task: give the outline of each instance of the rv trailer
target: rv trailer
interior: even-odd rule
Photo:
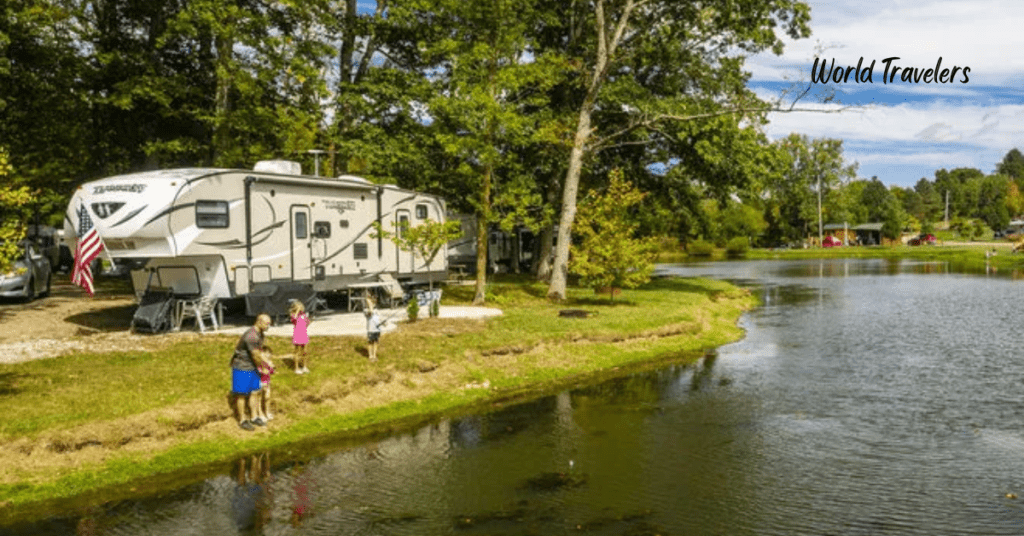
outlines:
[[[535,243],[534,234],[525,227],[517,227],[510,233],[504,232],[497,224],[490,224],[488,233],[487,260],[488,271],[493,272],[514,271],[513,262],[521,269],[528,270],[533,258]],[[459,220],[462,233],[460,237],[448,243],[448,260],[450,268],[457,266],[466,273],[476,273],[478,221],[476,215],[449,213],[448,220]]]
[[[73,195],[65,216],[65,233],[73,250],[84,212],[92,220],[113,262],[130,264],[133,287],[138,299],[151,287],[169,290],[173,295],[224,299],[268,295],[268,289],[301,286],[317,293],[343,289],[352,284],[376,281],[380,274],[388,273],[400,282],[412,285],[425,284],[429,277],[443,279],[447,271],[447,258],[440,254],[430,264],[382,238],[372,238],[372,224],[379,221],[389,231],[405,222],[412,227],[425,220],[445,221],[445,203],[441,198],[388,185],[376,185],[354,175],[334,178],[301,175],[299,163],[284,161],[263,161],[250,170],[224,169],[180,169],[143,172],[111,177],[84,184]]]

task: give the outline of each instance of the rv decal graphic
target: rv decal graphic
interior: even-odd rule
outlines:
[[[124,218],[110,227],[115,227],[120,225],[132,219],[146,208],[149,206],[144,204],[144,206],[133,211],[126,216]]]
[[[201,245],[217,247],[222,247],[231,248],[244,245],[239,239],[234,239],[225,241],[217,242],[203,242],[197,241],[196,243]]]
[[[354,238],[339,249],[333,253],[317,261],[318,265],[322,264],[339,255],[351,246],[372,228],[372,224],[370,224],[357,234]]]
[[[108,217],[124,206],[125,202],[98,202],[91,204],[92,211],[100,218],[104,219]]]
[[[137,183],[135,184],[114,184],[98,185],[93,187],[93,195],[101,194],[109,192],[141,193],[142,193],[148,185]]]
[[[327,209],[337,210],[338,213],[343,215],[346,210],[356,210],[356,205],[354,200],[341,201],[323,200],[323,206]]]
[[[194,203],[184,203],[184,204],[173,206],[166,209],[157,214],[147,221],[144,225],[147,225],[166,215],[170,214],[172,212],[187,208],[190,208],[194,206]]]
[[[394,207],[415,199],[417,197],[417,193],[412,195],[408,196],[399,200],[394,203],[393,202],[392,208]]]
[[[255,246],[267,241],[272,235],[273,230],[284,226],[287,222],[283,220],[282,221],[276,222],[268,226],[253,233],[254,242],[252,242],[252,246]],[[222,247],[226,249],[240,249],[245,247],[245,243],[236,240],[237,245],[227,245],[228,243]],[[265,233],[265,236],[257,240],[256,237]],[[207,244],[210,245],[217,245],[215,244]]]

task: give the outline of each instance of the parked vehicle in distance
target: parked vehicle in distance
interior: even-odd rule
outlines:
[[[824,238],[822,243],[823,247],[837,247],[842,246],[842,241],[836,237],[831,235]]]
[[[25,240],[20,243],[22,250],[22,254],[13,264],[8,272],[0,274],[0,297],[11,298],[21,298],[31,302],[36,296],[43,297],[49,295],[52,281],[52,271],[49,260],[39,252],[31,241]]]
[[[48,259],[52,270],[57,270],[61,265],[61,248],[58,242],[57,229],[51,226],[45,225],[37,225],[33,224],[28,226],[26,235],[26,239],[32,241],[37,251]],[[68,268],[70,271],[70,264]]]
[[[934,235],[930,234],[925,234],[923,233],[911,239],[907,244],[911,246],[928,245],[935,245],[936,239]]]

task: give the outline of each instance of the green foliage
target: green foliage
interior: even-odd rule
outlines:
[[[434,318],[439,317],[440,311],[440,307],[439,300],[432,300],[430,306],[430,317]]]
[[[580,205],[575,229],[578,242],[573,245],[569,268],[571,272],[580,276],[582,285],[591,288],[634,288],[649,281],[654,267],[653,261],[657,251],[657,240],[653,238],[637,238],[635,234],[638,226],[631,214],[632,209],[639,205],[645,195],[624,179],[621,170],[614,170],[610,173],[608,189],[602,194],[591,192]]]
[[[6,273],[22,251],[19,243],[25,237],[26,229],[25,223],[28,219],[28,212],[27,208],[33,197],[28,187],[24,186],[19,187],[10,185],[11,168],[6,150],[0,147],[0,214],[4,215],[0,226],[0,273]]]
[[[767,175],[764,180],[765,207],[764,218],[768,225],[767,233],[771,242],[788,242],[805,239],[809,234],[817,235],[819,219],[818,204],[820,187],[822,203],[821,219],[831,221],[849,221],[855,219],[849,197],[834,193],[845,189],[845,181],[854,177],[856,172],[856,165],[846,165],[843,158],[842,140],[826,138],[813,139],[797,134],[792,134],[786,138],[775,143],[774,148],[777,154],[774,172]],[[826,200],[833,200],[833,205],[826,204]]]
[[[714,251],[714,245],[703,240],[696,240],[687,245],[687,252],[690,256],[701,257],[711,257]]]
[[[745,256],[750,246],[749,241],[746,236],[741,236],[730,239],[726,246],[726,252],[729,257],[740,257]]]
[[[991,237],[993,230],[986,225],[984,221],[980,220],[975,220],[971,228],[971,239],[974,240],[980,239],[982,237]]]
[[[407,306],[407,314],[409,322],[416,322],[418,318],[420,307],[417,299],[415,297],[410,300]]]
[[[434,221],[429,218],[414,227],[403,221],[400,228],[396,228],[392,231],[385,230],[379,221],[375,221],[372,225],[374,230],[370,235],[374,238],[385,238],[396,244],[400,249],[417,255],[428,267],[433,261],[442,248],[446,246],[449,242],[462,236],[460,224],[457,220],[442,222]],[[429,280],[431,291],[432,289],[432,275]],[[397,225],[393,221],[391,226]]]
[[[1002,175],[1010,177],[1017,181],[1024,180],[1024,155],[1017,148],[1013,148],[1006,154],[1001,162],[997,165],[996,172]]]

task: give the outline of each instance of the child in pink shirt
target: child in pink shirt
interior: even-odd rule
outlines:
[[[290,320],[294,324],[293,335],[293,344],[295,348],[294,359],[294,372],[297,374],[306,374],[310,372],[307,366],[306,346],[308,343],[308,337],[307,328],[310,322],[310,318],[305,311],[304,306],[300,301],[295,300],[290,309]]]

